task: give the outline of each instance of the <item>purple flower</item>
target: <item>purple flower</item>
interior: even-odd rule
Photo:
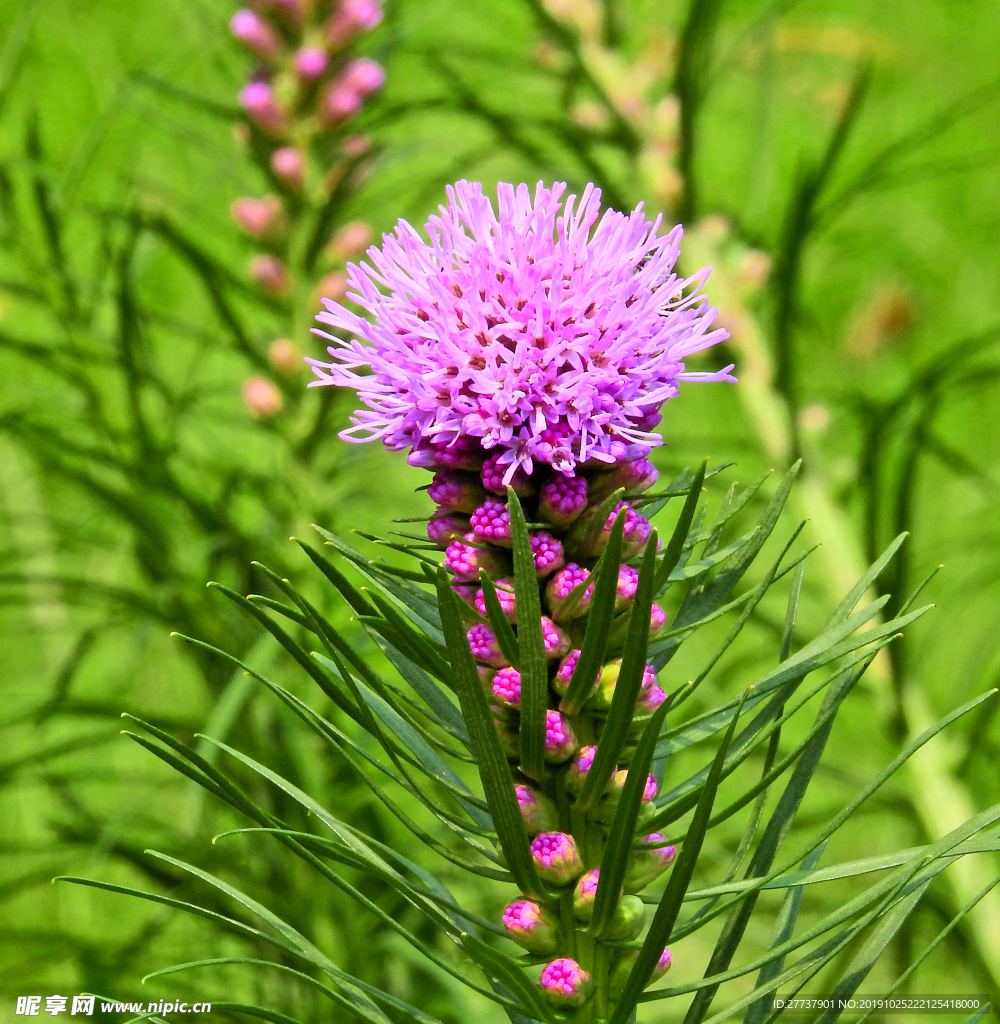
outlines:
[[[546,711],[546,728],[544,754],[546,760],[555,764],[563,763],[571,757],[575,751],[577,746],[576,738],[568,719],[559,712],[551,709]],[[520,692],[518,687],[518,701],[520,698]]]
[[[575,840],[571,835],[556,831],[539,833],[531,843],[531,854],[541,879],[555,886],[565,886],[571,884],[583,871],[582,863]]]
[[[541,620],[545,656],[547,660],[558,660],[567,654],[570,648],[570,642],[568,637],[555,623],[552,619],[542,615]]]
[[[562,543],[551,534],[546,531],[532,531],[530,535],[530,545],[535,567],[536,576],[540,579],[544,579],[565,564],[565,560]]]
[[[664,690],[659,686],[654,684],[645,693],[641,693],[636,706],[637,713],[641,715],[650,715],[663,703],[667,696]]]
[[[625,514],[623,526],[623,561],[632,558],[642,550],[648,539],[652,528],[650,523],[625,502],[619,502],[608,516],[602,528],[595,537],[588,537],[590,521],[597,511],[596,507],[575,522],[568,539],[568,546],[575,557],[586,558],[599,556],[605,549],[617,516],[624,508]]]
[[[506,618],[512,623],[516,623],[516,608],[515,597],[512,580],[502,578],[495,581],[495,589],[500,607]],[[478,589],[475,599],[475,608],[484,618],[487,614],[483,589]]]
[[[622,565],[619,570],[616,592],[615,606],[616,610],[622,610],[631,602],[635,595],[638,583],[638,571],[629,565]]]
[[[478,540],[506,547],[511,547],[510,514],[506,503],[494,498],[489,498],[475,509],[471,517],[471,524],[473,532]]]
[[[507,484],[503,483],[506,466],[499,464],[498,456],[490,456],[483,464],[481,474],[483,485],[487,491],[504,496],[507,494],[507,485],[511,486],[520,498],[525,498],[531,496],[535,493],[536,487],[534,480],[519,467]]]
[[[538,511],[539,517],[561,529],[565,529],[584,511],[588,504],[588,481],[582,476],[569,477],[562,474],[556,474],[542,486],[539,500]]]
[[[522,898],[514,901],[503,910],[502,923],[512,941],[533,953],[544,955],[550,955],[559,949],[563,941],[563,931],[558,918],[547,909],[533,900]]]
[[[449,515],[451,510],[444,506],[439,506],[427,526],[427,534],[429,539],[440,548],[445,549],[454,541],[464,536],[469,530],[469,520],[463,516]]]
[[[317,79],[323,75],[327,68],[328,62],[328,53],[320,47],[314,46],[307,46],[298,50],[295,56],[295,66],[296,72],[301,79],[308,82]]]
[[[573,1008],[581,1006],[587,1001],[591,992],[592,984],[590,975],[580,967],[577,962],[569,958],[561,958],[552,961],[543,968],[539,981],[542,991],[550,1002],[557,1006]]]
[[[530,474],[536,461],[569,475],[588,460],[609,463],[646,451],[661,439],[642,427],[663,402],[677,394],[681,380],[733,380],[727,369],[713,373],[686,373],[683,359],[726,338],[725,330],[709,331],[716,314],[698,293],[706,271],[685,282],[672,272],[679,253],[680,228],[658,236],[660,221],[647,222],[640,208],[628,215],[609,210],[600,216],[600,192],[592,186],[563,203],[564,184],[536,189],[533,203],[528,186],[499,185],[497,213],[479,184],[462,181],[448,188],[448,205],[427,223],[428,243],[405,221],[368,252],[369,262],[349,266],[349,296],[371,319],[328,299],[317,319],[355,337],[346,341],[329,334],[331,361],[310,360],[321,384],[355,388],[364,406],[341,436],[349,440],[381,439],[389,449],[422,448],[463,437],[474,438],[504,466],[504,482],[511,480],[518,466]]]
[[[521,703],[521,677],[518,670],[508,666],[500,669],[493,678],[492,685],[492,692],[497,702],[504,707],[513,708],[519,708]]]
[[[428,489],[428,494],[431,499],[451,511],[471,513],[479,506],[486,496],[479,482],[472,474],[454,469],[443,469],[436,472]]]
[[[526,830],[529,836],[534,836],[541,832],[552,831],[558,828],[558,811],[553,801],[537,790],[526,785],[516,784],[514,788]]]
[[[343,86],[353,90],[363,97],[367,97],[380,89],[385,81],[385,72],[379,64],[369,58],[360,58],[351,62],[345,67],[338,80]]]
[[[508,664],[500,648],[495,635],[488,625],[477,623],[470,628],[467,633],[472,652],[476,660],[496,668],[502,668]]]

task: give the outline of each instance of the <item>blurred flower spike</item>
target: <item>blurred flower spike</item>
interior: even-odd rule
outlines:
[[[354,441],[379,439],[392,450],[412,449],[411,463],[435,466],[440,451],[468,443],[495,456],[506,485],[520,468],[529,475],[538,462],[572,477],[579,466],[642,457],[662,439],[651,430],[663,402],[677,395],[681,381],[732,381],[731,366],[712,372],[687,372],[684,359],[728,338],[726,330],[711,329],[716,314],[699,291],[708,269],[684,280],[675,273],[682,228],[659,234],[661,220],[647,221],[640,206],[629,215],[600,208],[600,191],[593,186],[563,199],[565,185],[537,186],[533,199],[527,185],[499,184],[496,211],[478,183],[461,181],[448,189],[448,204],[426,224],[428,243],[404,220],[361,265],[348,264],[348,296],[371,316],[369,320],[332,300],[317,319],[353,336],[349,341],[316,330],[330,341],[331,361],[309,360],[319,379],[312,384],[355,388],[366,409],[356,412],[342,438]]]

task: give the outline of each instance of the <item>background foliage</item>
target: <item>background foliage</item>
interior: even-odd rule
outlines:
[[[349,405],[268,367],[266,349],[292,325],[307,350],[308,297],[289,308],[254,290],[244,268],[254,250],[228,217],[231,200],[267,190],[230,130],[249,61],[227,34],[228,4],[23,2],[0,9],[0,477],[3,710],[0,973],[6,993],[92,991],[139,998],[139,976],[220,946],[209,926],[94,891],[49,886],[53,874],[89,875],[185,895],[181,874],[141,854],[148,845],[223,871],[222,855],[205,840],[235,820],[117,734],[123,709],[178,733],[240,737],[240,746],[388,837],[393,833],[353,778],[241,675],[166,636],[173,628],[228,648],[293,688],[302,685],[281,653],[203,584],[215,578],[241,592],[270,592],[251,559],[293,576],[319,605],[330,602],[287,537],[316,521],[333,530],[384,529],[386,518],[425,514],[421,474],[378,450],[335,441]],[[688,224],[688,270],[715,263],[710,292],[731,329],[742,385],[691,388],[667,407],[658,464],[670,475],[710,453],[744,482],[804,454],[807,470],[796,499],[820,548],[805,575],[803,630],[822,622],[866,562],[903,529],[912,533],[885,591],[904,596],[940,561],[948,565],[930,587],[941,608],[912,627],[846,705],[806,812],[824,820],[892,757],[902,739],[997,681],[996,406],[1000,299],[995,257],[999,182],[991,5],[977,0],[885,6],[816,0],[562,3],[521,0],[389,0],[384,23],[362,46],[387,66],[388,86],[357,120],[379,152],[342,215],[385,231],[401,215],[419,223],[452,179],[598,181],[610,202],[627,207],[642,199]],[[998,797],[996,701],[988,702],[869,805],[838,841],[839,860],[930,841]],[[338,952],[344,967],[451,1021],[477,1016],[482,1006],[262,846],[227,846],[224,867],[264,892],[283,886],[296,928]],[[984,905],[915,979],[911,990],[984,991],[1000,980],[1000,916]],[[997,870],[986,854],[969,874],[934,888],[892,947],[900,964]],[[741,657],[720,663],[701,699],[722,699],[773,656],[783,613],[765,603],[753,617]],[[310,996],[233,968],[213,980],[213,994],[310,1012]],[[242,382],[261,371],[274,377],[286,400],[278,415],[255,421],[239,399]],[[153,994],[204,990],[204,979],[182,975],[147,985]],[[851,888],[809,890],[803,912],[817,915]],[[733,848],[705,848],[707,877],[722,877]]]

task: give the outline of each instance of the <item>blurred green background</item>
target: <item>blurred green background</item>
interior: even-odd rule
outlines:
[[[290,664],[204,582],[268,592],[252,558],[290,575],[322,604],[331,600],[288,535],[308,538],[310,525],[384,531],[389,518],[425,515],[424,474],[374,445],[348,446],[335,437],[351,410],[350,397],[304,388],[307,376],[269,362],[271,342],[288,336],[308,355],[323,351],[307,332],[320,272],[300,277],[290,298],[260,292],[245,270],[257,248],[229,217],[232,201],[272,190],[232,129],[251,60],[226,30],[235,6],[221,0],[7,0],[0,9],[0,675],[0,1020],[14,1019],[15,994],[94,991],[117,997],[245,998],[302,1016],[318,1015],[308,991],[237,966],[155,980],[140,993],[139,977],[166,964],[252,951],[204,922],[97,891],[48,884],[54,874],[86,875],[180,896],[189,882],[141,853],[148,845],[243,879],[252,890],[280,894],[291,920],[350,969],[450,1021],[496,1017],[332,893],[318,890],[265,844],[206,841],[235,820],[118,733],[127,710],[189,739],[197,731],[230,738],[386,838],[396,835],[344,765],[333,764],[295,723],[226,666],[169,638],[171,629],[204,638],[251,661],[297,692],[309,692]],[[599,183],[609,203],[629,209],[639,201],[688,226],[685,272],[715,264],[707,289],[734,338],[697,368],[736,361],[740,385],[689,386],[665,410],[660,470],[676,471],[709,455],[742,482],[804,455],[807,471],[792,516],[810,517],[809,539],[824,541],[807,573],[803,636],[897,532],[912,536],[883,586],[901,599],[941,562],[928,593],[941,607],[912,628],[858,690],[841,719],[809,810],[820,821],[865,784],[909,734],[997,681],[1000,559],[998,400],[1000,393],[1000,150],[995,5],[981,0],[915,0],[902,6],[813,0],[387,0],[383,24],[358,44],[387,68],[387,85],[350,126],[374,142],[330,228],[362,220],[378,235],[402,217],[421,224],[453,179]],[[837,860],[923,843],[1000,798],[996,701],[988,702],[870,804],[837,841]],[[985,905],[914,978],[910,991],[995,992],[1000,978],[1000,917]],[[893,946],[886,979],[997,869],[986,853],[965,877],[937,886]],[[781,609],[764,606],[702,700],[721,697],[774,658]],[[255,375],[274,382],[284,408],[253,416],[240,390]],[[449,878],[470,901],[495,912],[505,894]],[[703,884],[720,878],[732,849],[706,848]],[[806,909],[815,915],[850,886],[810,889]],[[644,1021],[680,1020],[683,1011],[658,1003]],[[684,948],[688,965],[705,964],[701,938]],[[697,651],[670,666],[682,678]]]

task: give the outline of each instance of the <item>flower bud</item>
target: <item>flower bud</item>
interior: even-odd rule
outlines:
[[[471,533],[447,546],[444,567],[452,572],[458,581],[471,581],[477,579],[482,569],[490,575],[494,575],[504,570],[506,567],[494,550],[479,544]]]
[[[291,146],[285,146],[277,149],[272,153],[270,160],[271,169],[277,178],[294,191],[300,191],[305,185],[305,158],[299,150]]]
[[[531,843],[531,854],[541,879],[554,886],[567,886],[576,880],[583,871],[582,862],[573,836],[557,831],[539,833]]]
[[[628,773],[626,768],[615,772],[606,794],[598,806],[595,815],[596,819],[605,824],[610,824],[615,814],[623,792]],[[649,773],[641,798],[641,805],[646,805],[655,797],[658,787],[654,776]]]
[[[268,347],[268,357],[275,370],[286,376],[298,375],[304,370],[305,366],[301,351],[295,343],[288,339],[277,339]]]
[[[259,238],[278,233],[283,224],[282,207],[280,200],[273,196],[268,196],[262,199],[244,197],[236,200],[231,207],[232,218],[249,234]]]
[[[321,279],[312,296],[312,304],[314,308],[319,308],[322,304],[322,299],[326,298],[335,302],[342,302],[347,298],[348,290],[348,278],[346,274],[338,271],[326,275]]]
[[[439,506],[427,525],[427,533],[429,540],[443,550],[447,548],[453,541],[461,539],[469,530],[469,522],[466,516],[451,514],[447,507]]]
[[[625,513],[623,540],[623,560],[627,560],[643,549],[651,531],[651,526],[648,521],[624,502],[619,502],[610,513],[596,537],[588,537],[590,523],[597,511],[597,507],[592,507],[575,521],[567,538],[567,547],[575,557],[584,558],[595,557],[604,552],[615,521],[619,513],[624,509]]]
[[[666,629],[668,622],[668,617],[666,612],[657,604],[653,603],[651,607],[649,639],[653,639]]]
[[[280,296],[288,293],[291,286],[291,280],[283,264],[275,257],[268,255],[257,255],[250,261],[249,270],[251,277],[267,291],[273,295]]]
[[[632,850],[624,881],[624,890],[628,893],[637,893],[647,886],[672,864],[676,856],[676,849],[672,846],[662,846],[647,850]],[[642,843],[662,843],[664,838],[660,833],[653,833],[641,838]]]
[[[580,967],[577,962],[569,958],[562,958],[551,961],[543,968],[539,981],[542,991],[549,1002],[558,1007],[574,1008],[582,1006],[590,996],[592,988],[591,976]]]
[[[591,604],[593,593],[593,584],[582,589],[575,598],[571,596],[574,590],[589,578],[591,571],[574,563],[570,563],[555,573],[548,582],[545,589],[546,602],[554,620],[558,622],[568,621],[586,614]]]
[[[574,890],[573,903],[573,911],[577,919],[584,923],[589,923],[592,917],[600,873],[600,869],[592,869],[580,877]],[[619,891],[619,898],[622,896],[621,891]]]
[[[557,473],[542,486],[538,506],[538,517],[561,529],[565,529],[582,514],[588,504],[588,483],[585,477],[568,477],[561,473]]]
[[[296,74],[302,82],[311,82],[321,77],[326,71],[329,60],[327,52],[319,46],[306,46],[299,49],[295,54],[294,63]]]
[[[492,680],[495,675],[497,670],[485,665],[477,664],[477,671],[484,690],[488,697],[492,699]],[[458,590],[454,585],[451,589]]]
[[[630,605],[637,590],[639,572],[629,565],[622,565],[619,569],[616,591],[615,604],[616,611],[620,611]]]
[[[512,544],[510,528],[510,514],[507,505],[495,498],[489,498],[473,511],[471,518],[472,530],[477,540],[509,548]]]
[[[239,95],[239,101],[246,111],[249,118],[262,129],[272,134],[281,134],[287,126],[288,113],[278,102],[270,85],[261,81],[256,81],[246,85]]]
[[[282,48],[280,36],[268,23],[251,10],[241,9],[234,14],[230,22],[230,29],[234,37],[259,56],[266,59],[272,58],[279,54]]]
[[[242,389],[243,400],[248,409],[258,418],[268,418],[278,413],[283,405],[283,399],[281,393],[273,382],[262,376],[254,376],[245,382]]]
[[[502,578],[495,581],[495,590],[501,610],[509,622],[516,623],[516,607],[513,580]],[[487,611],[483,589],[479,589],[475,599],[475,606],[481,615],[487,617]]]
[[[336,262],[342,262],[361,253],[372,243],[372,231],[368,224],[356,220],[345,225],[332,237],[325,250],[327,257]]]
[[[333,81],[324,93],[320,105],[319,114],[322,124],[327,128],[335,126],[349,119],[361,110],[363,103],[362,96],[355,90]]]
[[[371,30],[379,24],[382,18],[381,3],[374,0],[343,0],[327,22],[324,30],[327,41],[332,47],[341,48],[358,32]]]
[[[582,789],[583,783],[592,766],[597,749],[594,745],[581,747],[567,770],[565,781],[567,790],[574,795],[578,795]]]
[[[565,560],[562,543],[547,531],[530,531],[530,545],[534,563],[536,576],[540,579],[545,578],[565,565]]]
[[[381,88],[385,81],[385,73],[381,65],[369,58],[359,58],[348,63],[338,78],[339,84],[356,92],[363,98],[373,94]]]
[[[495,699],[502,707],[516,709],[520,708],[521,700],[521,676],[517,669],[508,666],[498,670],[492,681],[492,691]]]
[[[516,784],[514,788],[526,830],[529,836],[534,836],[541,832],[552,831],[558,829],[558,811],[553,801],[537,790],[526,785]]]
[[[568,719],[559,712],[551,709],[546,711],[546,728],[544,754],[546,760],[554,764],[561,764],[570,758],[576,750],[577,744],[576,738]],[[518,689],[518,702],[521,695]]]
[[[608,710],[611,706],[622,664],[622,659],[616,659],[603,667],[599,676],[597,688],[587,703],[590,710]],[[649,692],[655,683],[656,676],[651,664],[647,662],[640,687],[640,696]]]
[[[541,620],[544,649],[546,660],[559,660],[567,654],[570,648],[570,642],[568,636],[549,618],[542,615]]]
[[[627,895],[622,897],[616,908],[615,912],[604,933],[605,938],[612,941],[626,941],[636,938],[645,925],[645,909],[643,903],[637,896]]]
[[[636,707],[636,711],[637,715],[650,715],[663,703],[667,696],[664,690],[657,685],[653,685],[644,694],[640,694]]]
[[[501,650],[493,632],[487,625],[478,623],[469,628],[467,635],[475,660],[498,669],[506,666],[508,663]]]
[[[487,491],[503,496],[507,494],[507,485],[502,481],[508,466],[498,462],[499,456],[490,456],[483,464],[481,472],[483,485]],[[519,498],[531,497],[535,492],[536,488],[535,481],[518,466],[513,475],[510,484]]]
[[[443,469],[436,472],[428,491],[429,497],[439,505],[451,511],[473,513],[483,501],[485,494],[479,483],[472,474],[453,469]]]
[[[549,910],[533,900],[522,898],[514,901],[504,909],[502,923],[510,938],[516,943],[530,952],[542,955],[550,955],[559,950],[564,940],[563,930],[558,918]]]
[[[578,648],[570,651],[562,660],[552,681],[552,686],[556,693],[562,696],[567,692],[581,652]],[[595,672],[591,693],[598,683],[598,676]]]
[[[626,495],[635,495],[649,489],[658,480],[659,472],[646,457],[633,460],[620,462],[608,472],[599,474],[592,479],[590,486],[590,502],[599,502],[620,487],[624,487]]]
[[[470,584],[452,583],[451,588],[458,598],[471,607],[473,607],[476,590],[475,586]]]
[[[639,955],[640,950],[629,950],[617,962],[610,976],[609,983],[609,993],[613,999],[617,999],[623,994],[625,985],[629,975]],[[670,950],[664,949],[650,979],[650,983],[662,977],[670,968],[672,961]]]

